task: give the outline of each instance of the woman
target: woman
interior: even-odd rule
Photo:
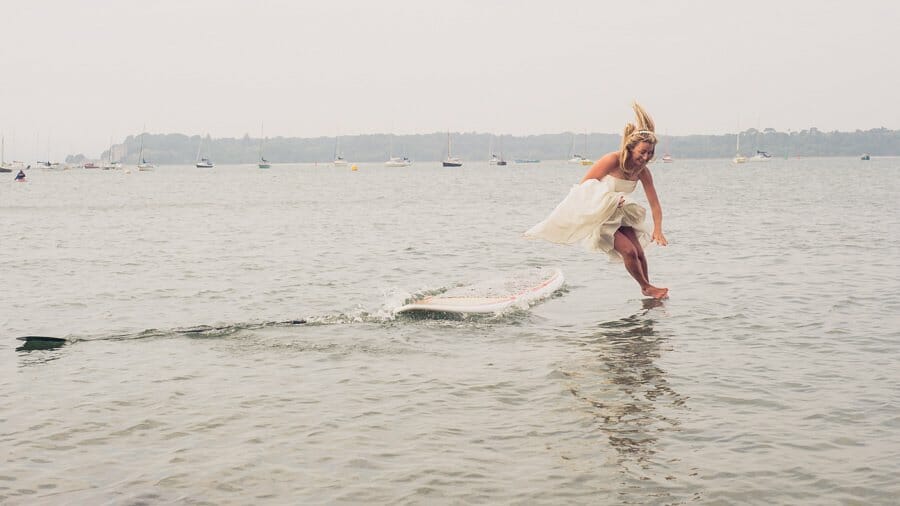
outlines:
[[[653,159],[656,142],[653,121],[638,103],[633,103],[637,125],[627,123],[623,135],[621,149],[603,156],[587,172],[579,185],[574,185],[569,194],[546,219],[525,233],[526,237],[539,238],[557,243],[570,244],[581,242],[591,250],[607,252],[614,261],[622,260],[628,272],[638,283],[644,296],[660,299],[667,296],[668,288],[656,287],[650,283],[644,248],[651,240],[662,246],[668,245],[662,230],[662,212],[648,164]],[[636,203],[626,200],[626,196],[634,191],[639,180],[642,184],[653,215],[652,231],[645,222],[646,210]]]

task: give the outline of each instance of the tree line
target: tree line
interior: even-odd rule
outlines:
[[[113,159],[128,164],[137,164],[142,142],[144,159],[156,164],[191,164],[201,155],[221,164],[247,164],[257,162],[261,152],[266,159],[274,163],[330,163],[338,153],[350,162],[382,162],[390,156],[406,156],[415,161],[438,161],[447,155],[448,135],[445,131],[428,134],[403,135],[375,134],[309,138],[277,137],[262,139],[245,135],[241,138],[215,138],[177,134],[132,134],[112,148]],[[867,153],[873,156],[900,156],[900,131],[881,128],[848,132],[824,132],[814,128],[800,131],[780,132],[770,128],[759,130],[750,128],[737,134],[670,136],[661,135],[656,156],[668,153],[678,158],[726,158],[735,156],[739,134],[741,154],[754,155],[758,149],[776,157],[855,156]],[[465,161],[487,160],[492,153],[505,159],[558,160],[571,158],[575,153],[592,159],[618,149],[621,141],[620,135],[599,133],[579,134],[570,132],[523,136],[497,135],[486,133],[464,132],[451,134],[453,155]],[[66,163],[81,163],[90,159],[82,154],[66,156]],[[109,159],[109,150],[100,155],[101,160]]]

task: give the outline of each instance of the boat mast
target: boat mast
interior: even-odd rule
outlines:
[[[259,158],[261,162],[263,159],[262,150],[263,146],[264,132],[264,125],[265,124],[261,123],[261,134],[259,148]]]
[[[138,161],[139,165],[144,163],[143,156],[143,144],[144,132],[142,131],[140,138],[140,144]]]

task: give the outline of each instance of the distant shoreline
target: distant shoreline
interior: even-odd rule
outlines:
[[[257,163],[261,154],[272,163],[327,163],[339,155],[351,162],[361,163],[384,162],[391,156],[406,156],[415,161],[437,161],[446,156],[448,132],[437,132],[429,134],[401,135],[383,134],[306,138],[273,137],[264,139],[247,135],[241,138],[215,138],[177,134],[143,134],[143,155],[150,163],[166,165],[193,164],[202,143],[204,155],[219,164],[242,164]],[[678,159],[710,159],[735,157],[739,141],[741,154],[749,157],[763,150],[775,158],[857,156],[867,153],[873,157],[900,156],[900,131],[881,128],[854,132],[824,132],[813,128],[795,132],[780,132],[773,129],[748,129],[737,134],[672,136],[660,135],[656,155],[661,158],[666,152]],[[620,134],[580,133],[567,132],[552,134],[517,136],[470,132],[451,133],[453,155],[465,160],[488,160],[493,153],[511,162],[516,159],[566,160],[577,154],[591,160],[619,148]],[[65,162],[71,164],[112,159],[127,164],[135,164],[141,149],[141,133],[127,137],[96,157],[74,154],[67,156]]]
[[[443,160],[418,160],[406,167],[385,167],[383,161],[362,161],[356,162],[350,161],[347,165],[337,166],[331,161],[321,161],[315,162],[303,161],[271,162],[271,168],[275,168],[293,166],[297,167],[330,169],[335,168],[344,169],[356,166],[367,168],[374,166],[383,168],[390,171],[414,170],[423,166],[432,167],[439,167]],[[494,167],[499,170],[516,166],[526,168],[530,166],[545,167],[549,165],[556,166],[564,166],[575,171],[588,169],[588,167],[570,163],[566,160],[542,160],[535,162],[521,162],[509,161],[507,166],[498,166],[492,165],[485,159],[463,160],[463,169],[473,166],[481,168]],[[690,162],[714,162],[718,161],[729,164],[733,164],[732,157],[677,157],[672,164],[663,162],[659,155],[651,163],[651,167],[673,167]],[[856,160],[864,163],[859,156],[839,155],[829,155],[827,156],[806,156],[774,157],[770,158],[773,163],[822,159],[838,159],[843,158],[851,161]],[[215,168],[198,170],[214,170],[224,168],[244,167],[258,169],[256,162],[216,162]],[[170,167],[194,168],[194,162],[184,163],[167,163],[156,164],[157,168]],[[900,159],[899,155],[872,156],[868,163],[884,160]],[[82,169],[81,164],[66,162],[64,167],[60,166],[47,170]],[[736,167],[766,167],[765,163],[746,162],[739,165],[735,164]],[[32,165],[25,169],[40,169],[44,167]],[[132,164],[124,163],[122,168],[131,168]],[[99,170],[93,168],[85,170]]]

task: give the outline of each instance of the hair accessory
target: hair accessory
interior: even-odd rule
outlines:
[[[650,130],[639,130],[635,132],[639,134],[654,134],[656,133]]]

